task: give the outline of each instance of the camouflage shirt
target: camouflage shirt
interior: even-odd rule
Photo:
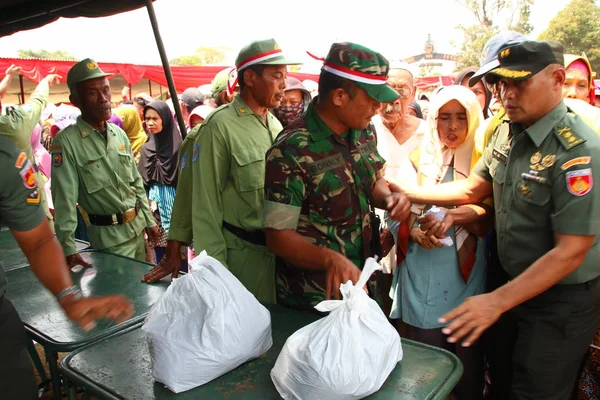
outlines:
[[[376,180],[382,177],[384,161],[377,151],[372,125],[364,130],[351,130],[340,136],[332,132],[317,114],[312,103],[306,113],[281,132],[276,142],[267,153],[265,188],[265,227],[279,230],[295,230],[311,243],[332,249],[341,253],[362,269],[365,258],[372,255],[370,243],[372,234],[370,228],[371,220],[367,198],[359,176],[344,157],[340,149],[345,146],[367,178],[372,189]],[[279,260],[276,273],[277,295],[278,303],[298,308],[311,308],[325,298],[325,271],[311,271],[298,268]]]

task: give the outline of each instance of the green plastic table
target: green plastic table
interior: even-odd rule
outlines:
[[[145,333],[138,327],[133,327],[119,334],[71,353],[61,361],[64,378],[71,384],[84,389],[87,394],[106,400],[111,399],[149,400],[154,399],[166,400],[215,399],[280,399],[270,377],[270,373],[286,339],[295,331],[319,318],[317,314],[288,309],[281,306],[268,306],[272,316],[273,346],[264,356],[246,363],[234,370],[202,386],[176,395],[153,380]],[[408,340],[402,340],[404,357],[378,392],[368,399],[445,399],[461,377],[463,368],[459,358],[444,350]]]
[[[60,399],[61,385],[57,362],[57,352],[69,352],[105,338],[132,326],[140,325],[151,307],[166,290],[171,282],[165,280],[152,284],[141,283],[141,278],[153,265],[125,257],[98,251],[85,251],[81,253],[84,259],[92,263],[94,267],[82,269],[79,273],[71,273],[74,282],[80,286],[86,296],[100,296],[114,294],[122,294],[129,298],[135,308],[135,313],[130,319],[117,325],[110,321],[99,321],[93,330],[86,332],[68,319],[50,292],[45,289],[27,265],[7,271],[6,275],[8,280],[7,293],[8,297],[14,305],[30,337],[43,346],[51,375],[53,391],[56,399]]]
[[[2,228],[0,231],[0,260],[2,260],[3,267],[5,271],[28,264],[27,260],[11,232],[6,228]],[[81,240],[75,240],[78,252],[89,248],[89,243]]]

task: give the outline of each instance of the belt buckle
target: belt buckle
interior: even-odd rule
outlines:
[[[128,223],[134,220],[136,216],[135,208],[133,208],[128,210],[123,213],[123,223]]]

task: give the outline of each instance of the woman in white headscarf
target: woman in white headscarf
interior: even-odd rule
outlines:
[[[464,364],[464,374],[454,392],[458,399],[479,399],[483,398],[484,374],[482,345],[478,343],[466,348],[447,342],[438,318],[462,303],[468,297],[484,292],[486,275],[484,239],[469,231],[472,225],[486,219],[492,212],[486,205],[464,205],[447,211],[454,218],[454,224],[445,235],[453,241],[448,247],[432,236],[428,238],[415,222],[418,216],[431,207],[413,205],[408,248],[406,258],[395,272],[391,295],[393,302],[391,318],[399,318],[403,321],[402,332],[407,338],[444,348],[455,353]],[[448,86],[439,91],[431,101],[427,123],[429,128],[420,145],[410,156],[417,171],[418,185],[433,185],[467,178],[470,172],[471,160],[475,132],[483,118],[479,102],[471,90],[461,86]]]

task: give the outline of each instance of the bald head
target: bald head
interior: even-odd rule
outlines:
[[[408,81],[411,87],[414,85],[414,80],[413,76],[411,72],[405,69],[398,68],[394,68],[389,70],[388,78],[389,80],[396,79],[403,79]]]

